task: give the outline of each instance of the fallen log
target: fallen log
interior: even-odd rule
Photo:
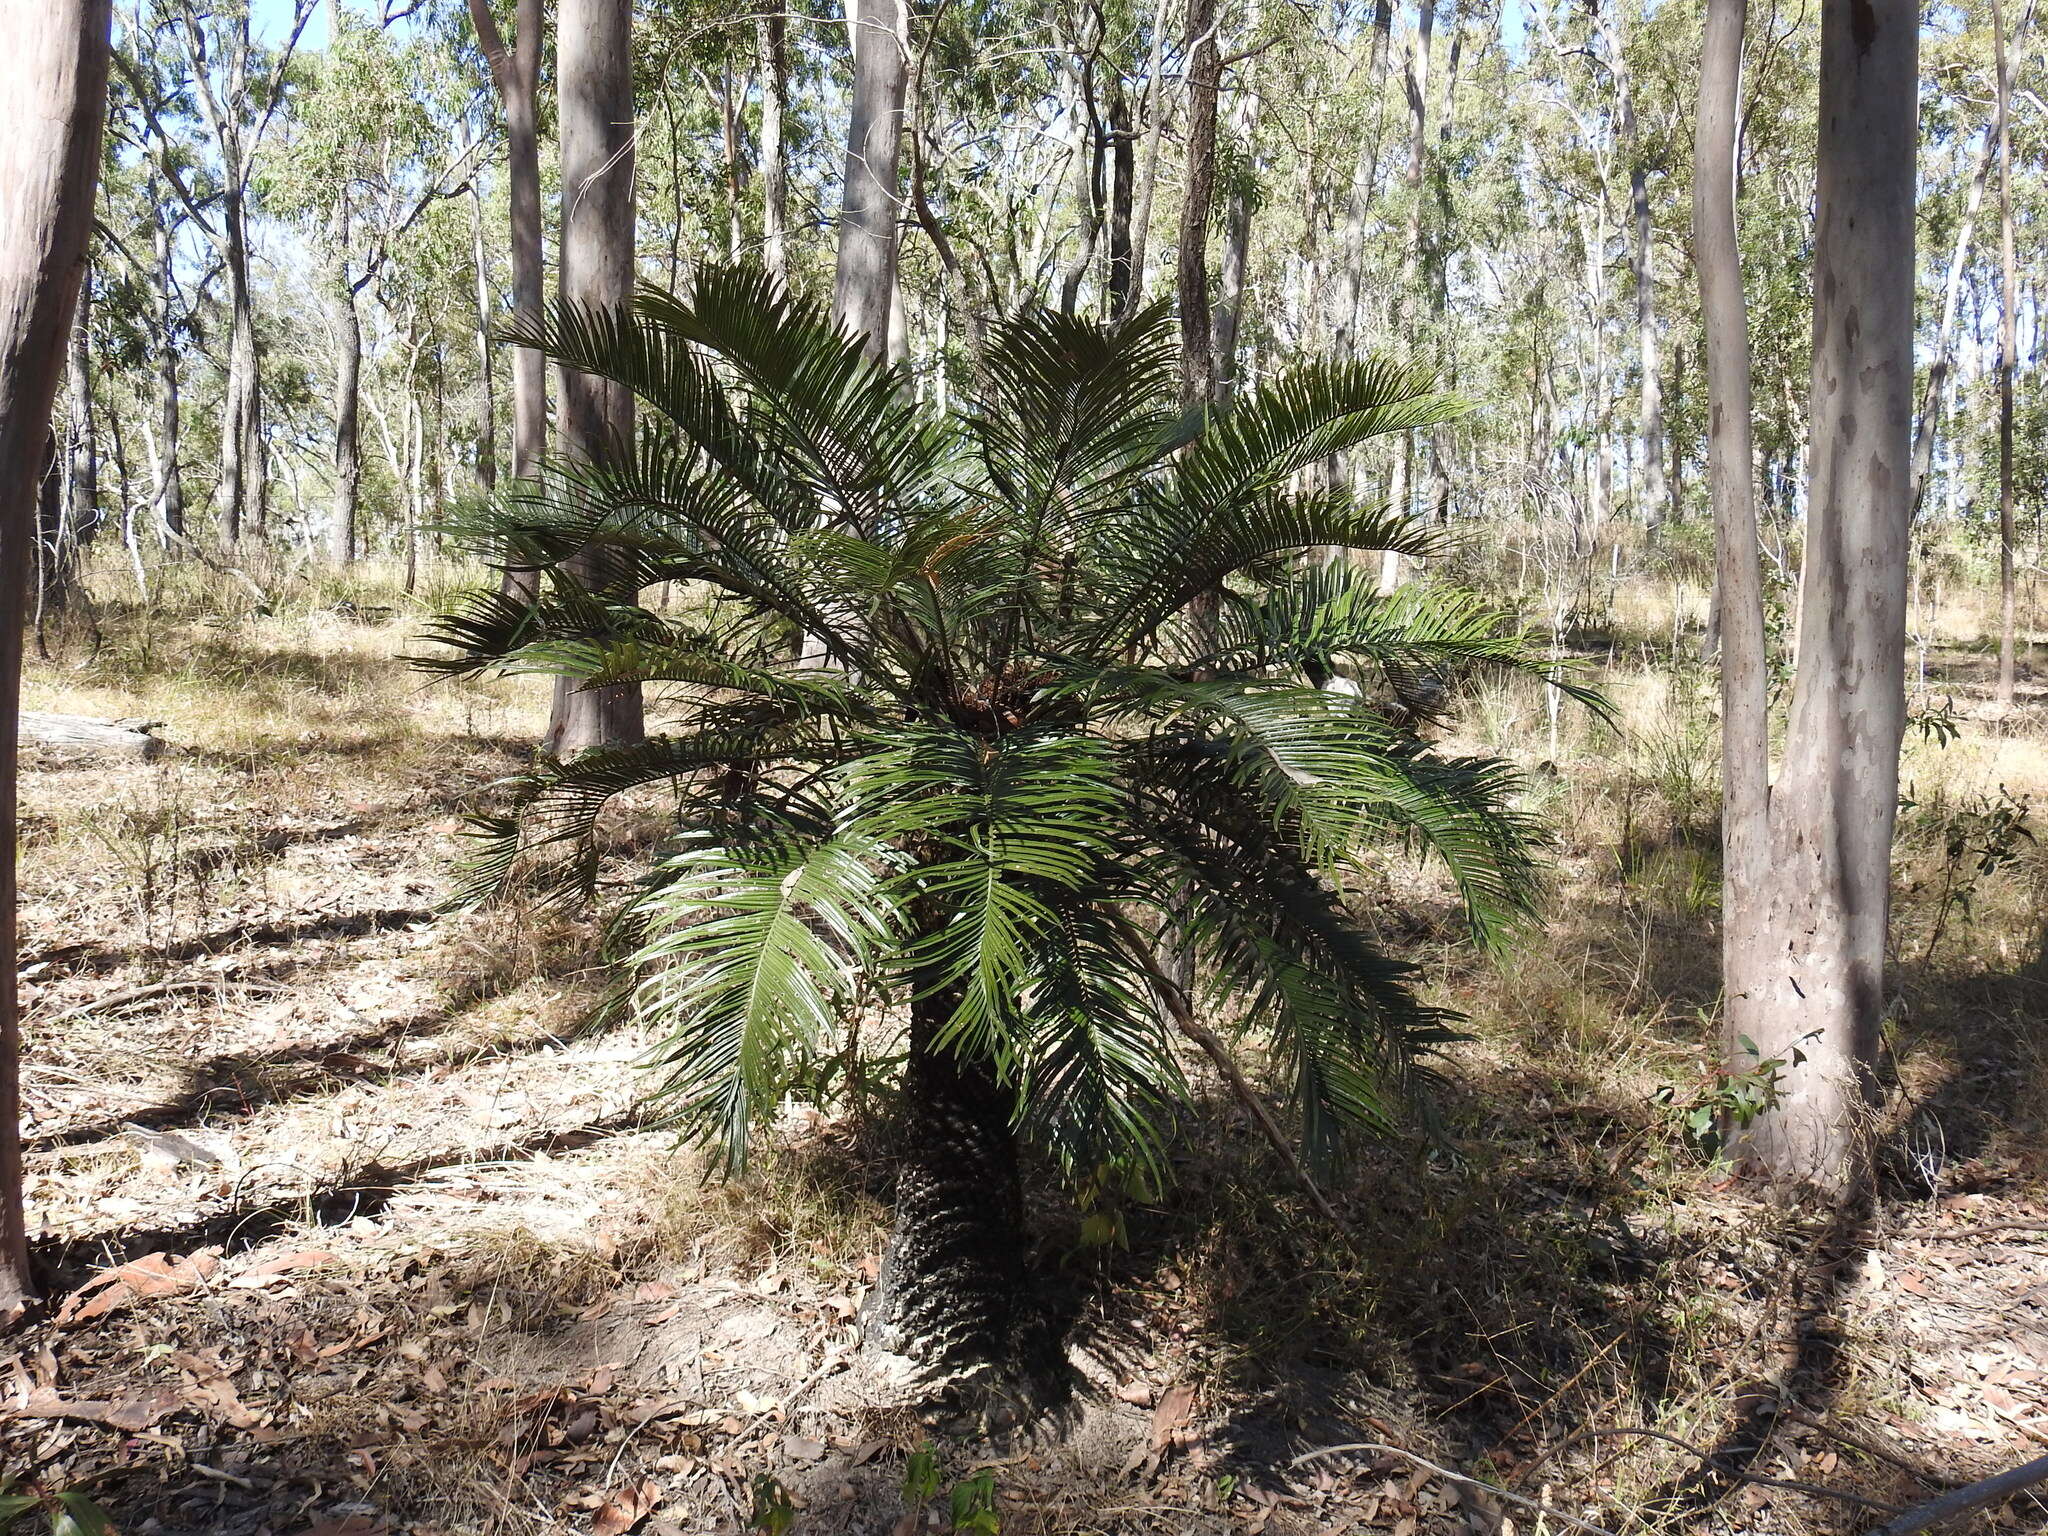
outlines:
[[[23,710],[19,716],[18,741],[73,751],[98,751],[132,753],[150,759],[164,750],[166,743],[152,733],[162,722],[133,719],[103,720],[80,716]]]

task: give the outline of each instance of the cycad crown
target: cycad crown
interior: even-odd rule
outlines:
[[[1175,408],[1169,313],[1156,304],[1113,326],[1038,311],[994,329],[972,410],[943,417],[911,400],[903,373],[873,364],[816,309],[746,269],[712,269],[689,300],[648,292],[626,313],[562,312],[519,341],[630,390],[642,404],[635,441],[505,496],[471,531],[498,559],[550,575],[542,601],[479,592],[438,625],[443,670],[513,669],[649,684],[673,711],[666,735],[535,769],[477,867],[481,891],[530,861],[557,892],[585,889],[597,874],[596,818],[613,794],[658,780],[672,783],[681,836],[637,899],[636,1009],[663,1029],[660,1093],[738,1162],[752,1124],[864,1006],[912,1003],[911,1053],[943,1054],[995,1088],[1012,1121],[1072,1167],[1157,1160],[1163,1107],[1183,1090],[1167,1023],[1189,1005],[1159,957],[1186,945],[1227,1020],[1266,1032],[1312,1157],[1328,1159],[1346,1130],[1384,1125],[1393,1093],[1452,1021],[1411,994],[1409,966],[1382,953],[1340,901],[1346,864],[1391,842],[1439,856],[1483,941],[1528,904],[1531,829],[1510,804],[1517,780],[1501,760],[1437,755],[1423,739],[1458,677],[1479,667],[1543,672],[1519,636],[1473,599],[1414,586],[1383,596],[1322,549],[1435,552],[1434,532],[1328,486],[1320,467],[1373,436],[1447,420],[1467,408],[1412,369],[1380,360],[1309,365],[1208,415]],[[625,590],[692,582],[712,594],[689,624],[577,587],[560,562],[591,545],[611,550]]]

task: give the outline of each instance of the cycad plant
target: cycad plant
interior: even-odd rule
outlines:
[[[1518,636],[1472,599],[1417,587],[1382,596],[1337,551],[1433,551],[1433,533],[1330,485],[1326,462],[1376,435],[1446,420],[1464,408],[1418,372],[1382,361],[1309,365],[1212,413],[1174,405],[1170,319],[1155,306],[1116,326],[1035,312],[993,330],[972,407],[944,415],[913,402],[903,372],[872,363],[816,309],[746,269],[712,270],[686,299],[648,292],[627,313],[562,312],[522,341],[638,397],[636,440],[503,496],[473,532],[502,558],[549,576],[539,601],[480,590],[438,624],[444,669],[566,672],[593,686],[639,680],[669,711],[665,734],[535,768],[477,866],[485,886],[524,874],[566,894],[588,888],[599,868],[595,823],[612,795],[657,781],[671,787],[676,833],[631,904],[631,1007],[659,1028],[658,1087],[683,1123],[741,1163],[752,1125],[838,1053],[858,1018],[901,1053],[894,1089],[895,1226],[870,1314],[876,1337],[935,1371],[1001,1360],[1012,1345],[1022,1278],[1020,1143],[1074,1173],[1158,1172],[1183,1080],[1176,1026],[1200,1036],[1203,1013],[1271,1064],[1312,1159],[1327,1163],[1348,1133],[1374,1130],[1452,1021],[1411,992],[1411,967],[1383,953],[1344,902],[1345,872],[1392,847],[1439,858],[1482,941],[1531,899],[1531,829],[1512,807],[1516,776],[1501,760],[1441,754],[1428,742],[1459,678],[1475,669],[1543,670]],[[672,582],[687,620],[578,589],[563,561],[595,545],[641,589]]]

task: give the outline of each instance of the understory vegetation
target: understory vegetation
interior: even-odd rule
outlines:
[[[1199,1050],[1175,1048],[1191,1094],[1159,1127],[1170,1187],[1030,1181],[1029,1241],[1066,1342],[1072,1395],[1029,1427],[982,1439],[972,1424],[934,1424],[853,1346],[887,1235],[890,1161],[875,1134],[887,1072],[859,1064],[783,1101],[744,1176],[724,1181],[641,1101],[645,1027],[604,1012],[603,925],[672,823],[664,792],[626,794],[604,818],[595,909],[447,911],[463,816],[502,813],[548,707],[538,679],[427,680],[409,665],[433,602],[400,593],[401,573],[362,565],[343,589],[302,570],[251,568],[265,598],[186,566],[138,605],[113,564],[90,572],[91,613],[50,628],[27,707],[160,721],[171,750],[147,763],[30,753],[24,785],[29,1188],[40,1268],[77,1292],[20,1340],[0,1454],[11,1472],[92,1496],[127,1530],[289,1532],[991,1529],[1013,1533],[1556,1529],[1565,1515],[1611,1530],[1860,1532],[1891,1508],[2028,1457],[2048,1423],[2048,1269],[2036,1234],[2048,1219],[2048,1041],[2040,1031],[2042,858],[2030,809],[2048,789],[2048,741],[2029,717],[1989,709],[1992,663],[1970,591],[1949,591],[1908,735],[1878,1188],[1834,1209],[1774,1198],[1729,1178],[1712,1141],[1719,1116],[1755,1085],[1711,1071],[1718,883],[1712,681],[1697,659],[1704,595],[1674,554],[1642,547],[1556,637],[1613,714],[1550,707],[1538,679],[1482,681],[1449,718],[1444,748],[1506,757],[1524,771],[1519,805],[1552,830],[1543,916],[1496,959],[1469,950],[1457,890],[1425,859],[1382,855],[1348,910],[1419,969],[1419,997],[1465,1016],[1428,1103],[1325,1185],[1332,1223]],[[1538,622],[1545,596],[1504,561],[1468,574]],[[2023,1496],[1984,1528],[2029,1530],[2043,1514]],[[473,574],[430,566],[438,594]]]

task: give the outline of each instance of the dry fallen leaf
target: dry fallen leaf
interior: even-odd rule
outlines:
[[[1165,1450],[1172,1440],[1174,1432],[1184,1425],[1191,1415],[1196,1395],[1194,1383],[1180,1382],[1167,1389],[1161,1396],[1153,1414],[1151,1433],[1151,1450],[1155,1455]]]
[[[593,1536],[624,1536],[661,1502],[662,1494],[653,1479],[642,1479],[613,1491],[605,1498],[592,1519]]]
[[[158,1389],[137,1397],[118,1401],[96,1400],[65,1400],[50,1388],[38,1388],[30,1393],[25,1403],[15,1411],[23,1418],[61,1418],[98,1423],[133,1433],[150,1428],[184,1404],[184,1395],[173,1389]]]
[[[173,1295],[195,1288],[213,1274],[220,1262],[217,1254],[205,1250],[187,1257],[155,1252],[101,1273],[64,1299],[54,1320],[59,1327],[71,1327],[104,1315],[140,1299]]]
[[[242,1270],[226,1283],[235,1288],[252,1288],[264,1285],[288,1272],[317,1267],[338,1262],[337,1256],[330,1252],[318,1250],[299,1250],[268,1259]]]

